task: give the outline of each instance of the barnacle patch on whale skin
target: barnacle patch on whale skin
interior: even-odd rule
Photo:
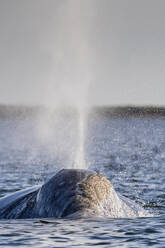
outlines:
[[[76,199],[77,205],[82,206],[80,207],[91,208],[97,210],[98,205],[100,205],[100,201],[101,201],[105,200],[109,198],[111,187],[112,189],[112,184],[110,183],[108,179],[101,174],[91,174],[84,180],[81,183],[80,182],[78,186],[80,190],[80,194],[76,196]]]

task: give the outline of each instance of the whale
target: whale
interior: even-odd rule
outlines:
[[[147,215],[146,211],[140,206],[127,198],[117,193],[111,183],[103,174],[95,172],[95,171],[79,169],[62,169],[42,185],[38,185],[27,189],[21,190],[6,196],[0,198],[0,219],[20,219],[43,218],[80,218],[99,217],[122,218],[143,217]]]

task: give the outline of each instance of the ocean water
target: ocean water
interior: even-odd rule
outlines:
[[[87,131],[85,148],[86,156],[86,163],[89,168],[102,172],[112,183],[116,191],[141,205],[151,213],[153,217],[126,219],[98,218],[73,220],[59,219],[6,220],[0,220],[0,247],[43,247],[121,247],[165,247],[165,118],[144,118],[140,119],[136,118],[123,119],[117,118],[97,118],[89,121]],[[39,139],[36,133],[41,134],[36,127],[36,121],[31,119],[21,120],[12,120],[0,119],[0,197],[12,192],[37,184],[41,184],[62,168],[67,168],[71,163],[71,159],[74,155],[74,150],[71,145],[74,139],[75,131],[66,129],[62,125],[59,129],[51,127],[53,131],[48,139]]]

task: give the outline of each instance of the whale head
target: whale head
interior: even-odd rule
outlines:
[[[60,171],[48,181],[43,185],[38,193],[37,198],[36,209],[41,217],[53,217],[57,218],[70,216],[76,213],[92,212],[96,213],[100,211],[104,208],[105,203],[109,197],[112,186],[110,182],[104,176],[93,171],[88,170],[72,169],[64,169]]]

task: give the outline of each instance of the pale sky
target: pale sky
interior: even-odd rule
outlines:
[[[121,105],[133,104],[134,105],[165,105],[165,0],[0,0],[0,103],[15,104],[48,104],[69,103],[88,102],[92,104]]]

